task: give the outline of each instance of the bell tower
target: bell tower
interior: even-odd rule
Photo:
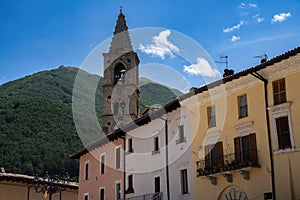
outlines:
[[[108,54],[103,52],[104,62],[104,72],[103,95],[103,130],[105,134],[107,134],[131,122],[137,118],[139,113],[139,69],[138,71],[139,60],[137,53],[133,51],[133,49],[124,14],[121,8],[117,21]]]

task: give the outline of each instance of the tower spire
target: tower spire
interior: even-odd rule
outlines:
[[[110,52],[119,52],[119,55],[116,54],[117,57],[127,52],[133,51],[133,50],[129,34],[128,27],[126,23],[125,15],[124,14],[122,9],[124,8],[121,5],[120,9],[120,13],[117,20],[114,33],[113,36],[110,48]]]
[[[120,13],[117,20],[117,23],[115,27],[114,35],[115,35],[128,30],[128,28],[126,22],[125,15],[124,15],[122,10],[123,8],[124,7],[120,6]]]

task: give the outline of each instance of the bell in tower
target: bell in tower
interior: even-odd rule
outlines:
[[[139,70],[138,72],[139,59],[136,52],[133,51],[133,49],[125,18],[125,16],[121,9],[118,17],[108,54],[103,52],[104,62],[104,72],[103,95],[103,130],[105,134],[107,134],[133,121],[138,117],[139,109]]]

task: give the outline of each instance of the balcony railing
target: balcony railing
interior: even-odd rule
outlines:
[[[197,175],[198,177],[203,176],[207,176],[215,174],[228,172],[249,167],[260,167],[258,160],[258,151],[256,150],[247,150],[249,151],[240,152],[236,152],[232,154],[228,154],[221,157],[214,157],[209,159],[201,160],[196,162],[197,166]]]
[[[128,198],[125,198],[125,200],[163,200],[163,194],[162,192],[159,192],[155,193],[149,194],[137,196]]]

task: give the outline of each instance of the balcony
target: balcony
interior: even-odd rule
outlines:
[[[232,173],[240,173],[244,179],[248,180],[250,179],[250,175],[249,171],[254,168],[259,168],[260,166],[258,158],[258,150],[249,150],[242,152],[243,151],[233,153],[218,157],[216,156],[212,158],[198,161],[196,162],[197,168],[197,177],[204,178],[208,178],[212,184],[216,185],[217,181],[216,176],[224,176],[228,182],[232,182]]]
[[[159,192],[155,193],[149,194],[137,196],[127,198],[124,200],[163,200],[163,194],[162,192]]]

